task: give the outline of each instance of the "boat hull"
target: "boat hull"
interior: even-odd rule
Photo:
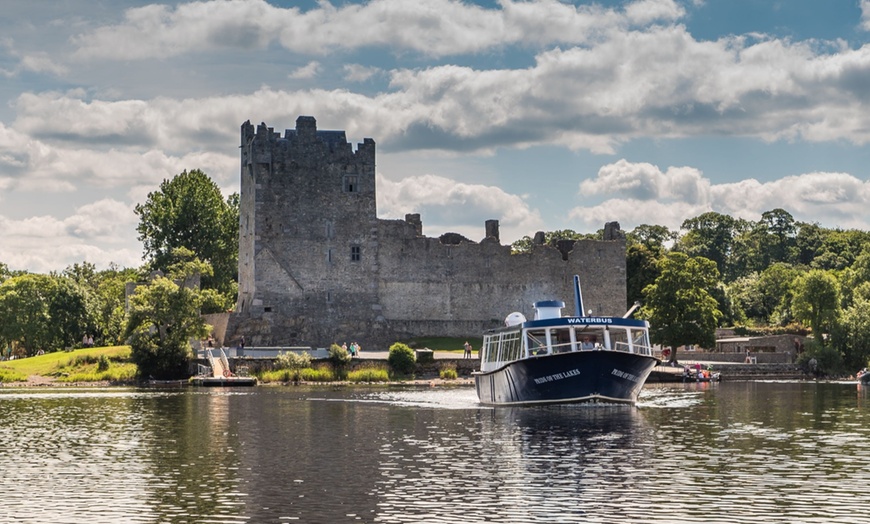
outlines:
[[[597,351],[582,351],[534,357],[512,362],[494,371],[475,374],[475,381],[478,397],[483,405],[524,405],[587,402],[635,403],[646,380],[653,368],[659,361],[653,357],[618,351],[601,350]]]

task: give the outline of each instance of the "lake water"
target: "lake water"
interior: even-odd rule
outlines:
[[[472,388],[373,389],[318,387],[263,387],[240,390],[196,389],[0,389],[0,522],[68,523],[165,522],[227,523],[342,522],[426,523],[723,522],[735,523],[858,522],[870,520],[870,392],[856,383],[726,382],[719,384],[647,385],[637,406],[576,406],[489,409],[479,406]]]

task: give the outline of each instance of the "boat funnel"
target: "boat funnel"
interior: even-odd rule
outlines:
[[[539,301],[534,304],[535,314],[535,320],[539,320],[557,318],[561,318],[561,311],[565,306],[565,302],[552,300],[550,301]]]

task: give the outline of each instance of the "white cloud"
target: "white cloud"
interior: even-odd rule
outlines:
[[[861,18],[861,28],[865,30],[870,31],[870,0],[860,0]]]
[[[185,3],[177,6],[153,5],[128,9],[121,23],[102,27],[81,34],[74,39],[76,57],[83,60],[106,59],[130,60],[174,56],[186,53],[208,51],[215,48],[264,49],[274,41],[295,52],[318,55],[370,46],[411,50],[429,56],[443,56],[484,51],[490,48],[516,44],[564,43],[575,44],[591,41],[602,31],[612,27],[674,19],[683,16],[683,10],[672,0],[641,0],[628,5],[625,12],[590,5],[574,6],[554,0],[531,2],[502,1],[497,9],[488,9],[455,0],[430,0],[415,2],[400,0],[375,0],[362,4],[348,4],[337,7],[325,1],[307,12],[295,7],[284,9],[272,6],[261,0],[216,0]]]
[[[688,167],[662,169],[647,163],[635,163],[622,160],[603,166],[595,179],[583,180],[580,185],[580,195],[605,195],[606,201],[591,207],[576,207],[570,211],[569,218],[579,220],[588,228],[599,227],[603,220],[619,220],[623,227],[631,228],[643,223],[664,225],[677,230],[684,220],[708,211],[714,211],[749,220],[758,220],[763,212],[780,207],[791,213],[796,220],[825,223],[835,227],[867,229],[869,225],[863,210],[870,208],[870,181],[863,181],[847,173],[811,172],[762,183],[752,178],[733,183],[713,184],[696,169]]]
[[[376,67],[371,67],[358,64],[347,64],[342,67],[345,74],[345,80],[352,82],[364,82],[381,73],[382,73],[382,70]]]
[[[625,12],[628,18],[633,24],[644,25],[658,21],[671,21],[679,19],[685,16],[685,10],[673,0],[639,0],[629,4],[625,8]]]
[[[13,269],[24,269],[34,272],[43,273],[60,269],[76,262],[88,261],[103,269],[113,262],[126,267],[138,267],[141,263],[141,246],[135,245],[137,219],[130,206],[108,199],[104,199],[76,209],[75,213],[65,218],[58,218],[45,215],[16,220],[0,216],[0,260]]]
[[[316,61],[312,61],[304,66],[298,68],[291,72],[288,77],[292,79],[310,79],[316,77],[320,70],[320,63]]]
[[[477,151],[548,144],[612,155],[622,143],[641,137],[672,138],[703,135],[745,136],[769,140],[850,141],[856,144],[870,143],[870,112],[865,90],[870,72],[870,46],[819,50],[812,43],[753,37],[732,37],[714,41],[698,41],[681,25],[654,25],[641,29],[627,29],[628,19],[670,21],[681,16],[682,8],[672,0],[640,0],[624,7],[627,14],[593,5],[576,7],[551,0],[533,3],[506,1],[499,10],[485,9],[447,0],[432,0],[419,9],[411,9],[405,1],[385,0],[334,7],[325,3],[310,11],[275,8],[257,0],[194,3],[174,7],[152,6],[127,12],[127,22],[115,28],[128,40],[159,38],[160,31],[176,32],[210,22],[194,19],[200,14],[220,24],[271,24],[286,32],[297,26],[258,20],[268,14],[325,23],[325,27],[316,26],[317,37],[361,39],[383,17],[400,30],[425,25],[430,32],[453,33],[452,23],[488,26],[494,16],[500,38],[480,37],[491,41],[516,42],[521,38],[546,38],[552,43],[579,31],[574,47],[541,50],[529,68],[482,70],[449,64],[419,69],[393,69],[388,90],[364,95],[346,89],[283,91],[266,86],[252,93],[171,98],[104,100],[89,98],[87,93],[23,93],[15,102],[15,129],[39,139],[156,148],[178,153],[195,149],[228,150],[237,140],[237,126],[246,119],[270,122],[291,122],[300,114],[315,114],[320,121],[336,121],[331,126],[373,135],[393,149],[439,148],[446,150]],[[405,40],[389,31],[380,31],[396,40],[397,50],[423,48],[426,32]],[[363,81],[379,70],[359,65],[346,65],[343,69],[348,80]],[[327,69],[314,60],[290,76],[305,78]],[[583,24],[605,21],[592,38]],[[138,37],[120,29],[152,28]],[[557,24],[550,32],[533,28],[551,21]],[[449,24],[444,13],[454,11],[463,15]],[[438,24],[430,11],[441,9],[443,21]],[[364,29],[345,31],[349,19]],[[98,49],[113,53],[117,48],[101,44]],[[333,50],[333,46],[305,42],[315,47]],[[315,31],[304,24],[298,31]]]
[[[420,213],[425,235],[438,236],[446,232],[457,232],[475,241],[482,239],[485,235],[484,225],[486,220],[493,219],[499,220],[501,244],[508,244],[525,235],[532,235],[543,228],[543,222],[538,211],[532,208],[522,197],[508,193],[497,187],[463,183],[438,175],[411,176],[395,181],[379,175],[377,179],[379,216],[383,218],[403,218],[408,213]]]
[[[171,156],[160,150],[149,148],[113,148],[105,150],[98,145],[86,147],[35,139],[0,124],[0,174],[0,188],[28,191],[73,191],[78,184],[91,184],[105,188],[132,187],[140,185],[152,188],[165,178],[170,178],[186,169],[198,168],[209,174],[217,183],[237,187],[238,158],[229,154],[206,151],[196,151],[178,156]]]
[[[21,58],[20,63],[21,69],[32,72],[41,73],[49,73],[54,75],[61,76],[68,72],[68,68],[64,65],[58,64],[49,56],[45,53],[40,52],[32,55],[28,55]]]

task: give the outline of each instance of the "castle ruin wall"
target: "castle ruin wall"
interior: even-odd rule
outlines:
[[[549,299],[565,300],[568,313],[573,313],[572,275],[580,275],[586,308],[603,315],[623,314],[626,304],[624,238],[610,228],[612,241],[578,241],[565,255],[553,246],[535,244],[529,253],[512,255],[510,246],[500,245],[497,220],[486,221],[481,242],[458,241],[455,245],[422,235],[421,216],[409,213],[404,220],[377,219],[375,176],[375,142],[367,138],[354,150],[342,131],[318,131],[313,117],[299,117],[296,128],[281,135],[263,124],[255,127],[246,121],[241,132],[239,295],[238,305],[228,324],[225,339],[229,345],[244,335],[249,346],[320,346],[357,340],[363,347],[384,349],[394,341],[423,336],[479,337],[483,330],[499,326],[507,314],[517,310],[532,318],[534,301]]]

